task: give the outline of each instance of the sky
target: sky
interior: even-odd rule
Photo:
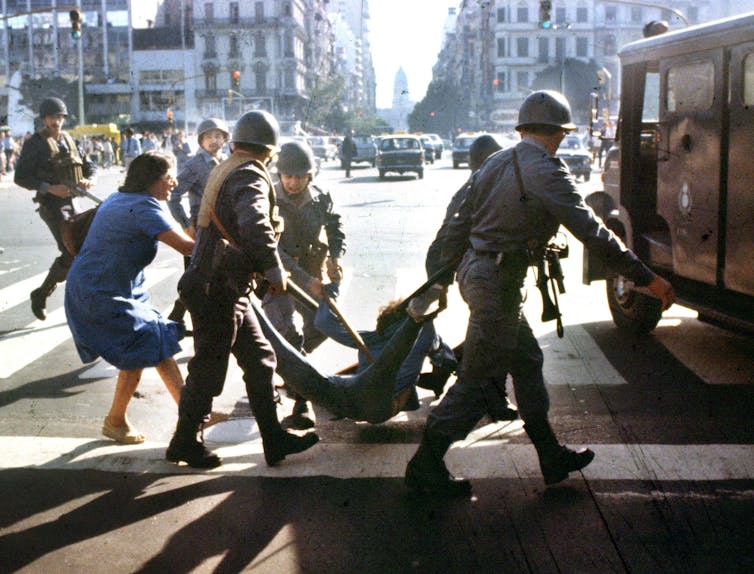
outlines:
[[[411,100],[418,101],[424,97],[428,85],[432,78],[432,67],[436,62],[442,43],[443,26],[448,12],[448,7],[457,7],[461,2],[446,0],[370,0],[369,5],[370,19],[369,24],[371,49],[377,84],[377,108],[390,108],[392,104],[394,77],[401,66],[407,75]]]

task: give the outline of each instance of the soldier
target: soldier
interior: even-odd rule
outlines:
[[[73,262],[73,257],[64,246],[60,232],[61,222],[76,212],[72,200],[75,185],[89,190],[93,185],[92,179],[96,172],[96,167],[86,155],[78,143],[62,128],[68,113],[65,103],[57,97],[49,97],[41,102],[38,112],[45,126],[25,141],[16,167],[14,181],[17,185],[36,192],[34,201],[39,204],[38,210],[41,218],[47,225],[56,241],[60,253],[53,263],[41,286],[33,290],[30,295],[32,312],[40,320],[46,320],[46,300],[59,284],[64,281]]]
[[[526,432],[536,448],[545,485],[555,484],[567,478],[570,472],[582,469],[592,461],[594,454],[589,448],[575,451],[559,443],[548,421],[549,399],[542,374],[543,354],[522,311],[522,290],[528,267],[538,257],[562,224],[578,239],[603,256],[605,263],[614,271],[629,278],[661,300],[665,310],[673,303],[674,295],[671,284],[648,269],[603,223],[584,202],[566,165],[553,157],[564,136],[573,129],[570,106],[562,94],[550,91],[538,91],[529,95],[520,107],[518,129],[523,139],[513,148],[501,151],[490,157],[478,171],[467,198],[449,227],[446,243],[457,251],[460,245],[465,251],[458,270],[460,292],[471,309],[459,378],[429,416],[420,447],[407,466],[405,480],[408,487],[440,495],[469,495],[471,482],[451,476],[442,459],[452,443],[465,437],[486,412],[488,395],[496,374],[507,372],[512,373],[519,410]]]
[[[319,439],[313,432],[300,437],[283,430],[277,417],[272,380],[276,366],[275,354],[250,306],[249,295],[253,274],[262,275],[268,283],[271,295],[282,295],[286,288],[285,273],[277,250],[274,188],[266,167],[276,150],[279,137],[279,124],[273,116],[264,111],[251,111],[240,117],[234,130],[232,155],[212,172],[208,180],[197,220],[197,236],[190,266],[179,281],[179,292],[191,314],[194,327],[194,356],[189,362],[186,383],[181,394],[177,427],[166,452],[166,458],[173,462],[184,462],[196,468],[212,468],[221,464],[220,457],[206,449],[197,434],[211,413],[212,401],[223,389],[230,352],[234,355],[242,370],[250,405],[262,437],[265,459],[271,467],[290,454],[301,452],[313,446]]]
[[[277,163],[279,179],[276,185],[276,194],[279,210],[284,223],[279,245],[280,256],[286,269],[296,284],[301,286],[317,299],[322,299],[323,265],[329,280],[337,285],[342,279],[342,269],[340,261],[345,252],[345,236],[339,214],[334,211],[331,195],[311,182],[316,165],[313,153],[308,144],[295,141],[284,144],[281,148]],[[275,297],[268,295],[263,298],[263,309],[275,327],[297,350],[309,353],[318,347],[326,338],[314,325],[314,312],[300,304],[296,304],[290,296]],[[308,407],[306,401],[294,394],[295,403],[292,414],[282,422],[285,427],[300,429],[311,428],[314,424],[308,415]],[[303,331],[299,331],[294,319],[295,310],[303,317]],[[324,230],[327,243],[323,242],[321,237]]]
[[[213,168],[226,159],[227,155],[222,151],[230,136],[229,130],[225,122],[218,118],[209,118],[202,121],[197,128],[200,149],[191,158],[187,160],[183,169],[178,172],[178,184],[171,193],[168,203],[171,214],[179,222],[185,233],[192,237],[196,236],[196,223],[205,186],[209,175]],[[169,315],[169,319],[180,323],[184,323],[185,307],[182,302],[178,299]],[[189,200],[189,214],[187,214],[182,204],[182,198],[187,192]],[[190,262],[190,256],[183,260],[186,268]]]
[[[351,178],[351,165],[353,157],[357,154],[357,147],[353,137],[353,130],[348,130],[346,135],[341,144],[341,150],[342,164],[345,171],[345,178]]]

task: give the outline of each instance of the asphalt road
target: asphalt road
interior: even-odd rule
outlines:
[[[541,323],[539,294],[532,285],[526,311],[544,350],[553,426],[563,442],[591,446],[598,454],[593,464],[556,487],[545,488],[537,467],[536,456],[519,423],[482,422],[466,440],[455,444],[446,458],[452,472],[473,479],[472,499],[448,501],[419,496],[403,488],[402,473],[417,444],[434,395],[421,391],[421,408],[377,425],[334,419],[323,409],[315,408],[320,444],[272,469],[265,466],[256,424],[250,414],[237,367],[230,370],[226,389],[214,406],[230,418],[208,429],[207,442],[223,456],[226,464],[210,472],[196,472],[164,462],[164,450],[175,424],[176,410],[154,372],[146,371],[129,415],[149,441],[136,447],[118,446],[98,434],[118,373],[103,361],[83,366],[76,354],[62,308],[62,288],[50,298],[47,322],[36,321],[29,310],[28,292],[40,282],[54,256],[52,240],[33,209],[28,192],[0,182],[0,322],[0,572],[449,572],[753,572],[754,554],[750,538],[754,485],[754,391],[754,340],[700,322],[690,311],[674,305],[650,337],[628,338],[612,326],[602,284],[580,285],[581,248],[571,239],[571,255],[564,262],[567,293],[561,297],[566,337],[558,339],[552,323]],[[423,181],[407,175],[379,182],[376,169],[357,166],[347,181],[335,163],[325,165],[317,181],[331,191],[348,236],[344,281],[339,304],[357,328],[371,328],[380,305],[411,292],[424,280],[423,258],[449,199],[469,172],[452,168],[448,157],[427,168]],[[146,272],[153,303],[166,312],[171,308],[182,263],[180,257],[164,248]],[[438,332],[452,345],[463,339],[467,312],[457,293],[452,291],[449,308],[437,319]],[[312,362],[327,372],[353,363],[353,352],[328,342],[312,355]],[[103,174],[94,192],[103,197],[114,190],[123,174],[116,170]],[[187,338],[179,362],[183,371],[193,348]],[[292,403],[285,397],[280,416],[287,414]]]

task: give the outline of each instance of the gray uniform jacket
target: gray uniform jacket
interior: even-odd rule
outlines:
[[[583,200],[565,163],[551,156],[539,142],[527,137],[513,148],[499,152],[489,158],[478,171],[473,188],[456,217],[449,223],[446,244],[443,248],[443,260],[448,261],[468,244],[474,249],[481,252],[524,253],[527,249],[544,247],[556,234],[561,224],[590,250],[598,254],[612,270],[634,280],[638,286],[647,286],[654,275],[604,224]],[[524,190],[519,187],[514,168],[513,149],[516,149]]]
[[[282,185],[279,181],[276,185],[277,203],[280,217],[285,221],[279,244],[281,258],[285,267],[291,274],[293,281],[300,285],[308,285],[316,271],[317,266],[321,267],[326,252],[332,258],[341,258],[345,253],[345,236],[340,215],[335,212],[330,194],[311,184],[301,193],[305,195],[300,204],[296,204],[284,190]],[[323,228],[327,241],[326,246],[320,239]],[[317,278],[322,279],[319,273]]]
[[[226,158],[225,154],[220,154],[217,160],[201,147],[195,154],[187,160],[183,169],[178,175],[178,182],[176,186],[171,192],[168,202],[168,206],[172,215],[184,229],[190,225],[196,225],[198,215],[204,190],[209,174],[213,168]],[[182,198],[188,192],[190,214],[187,215],[182,203]]]

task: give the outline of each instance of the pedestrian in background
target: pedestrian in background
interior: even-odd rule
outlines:
[[[124,166],[126,170],[129,168],[131,161],[142,153],[141,143],[138,138],[136,138],[133,130],[129,127],[123,131],[124,138],[121,143],[121,154]]]
[[[294,141],[285,144],[281,147],[277,163],[278,181],[275,186],[278,209],[284,224],[278,247],[285,270],[290,273],[293,281],[318,300],[323,298],[323,280],[325,271],[330,282],[338,285],[342,279],[341,257],[345,254],[345,235],[339,214],[335,212],[330,194],[313,183],[313,175],[317,169],[312,148],[306,143]],[[270,321],[289,343],[302,353],[312,353],[327,337],[314,326],[314,311],[295,301],[290,295],[274,296],[267,294],[262,301],[263,308]],[[295,402],[292,414],[283,420],[284,427],[299,429],[311,428],[314,424],[310,417],[306,400],[292,392]],[[303,330],[298,329],[295,317],[296,312],[303,318]]]
[[[222,392],[231,352],[242,370],[250,406],[262,438],[265,460],[269,466],[274,466],[290,454],[301,452],[313,446],[319,439],[313,432],[300,437],[283,430],[277,416],[273,385],[276,357],[250,304],[249,295],[254,273],[265,278],[273,295],[282,295],[286,288],[285,274],[277,249],[274,187],[266,167],[277,150],[279,135],[279,123],[270,113],[252,110],[240,117],[233,130],[233,153],[212,172],[206,186],[197,222],[197,241],[189,268],[179,282],[179,294],[191,314],[194,330],[194,355],[189,362],[186,384],[181,394],[177,427],[166,452],[166,458],[173,462],[184,462],[193,467],[212,468],[221,464],[221,458],[207,449],[197,434],[210,416],[213,398]]]
[[[77,350],[82,361],[87,364],[101,357],[119,370],[113,401],[102,427],[102,434],[122,444],[142,443],[146,438],[129,422],[127,408],[140,380],[144,368],[155,367],[172,398],[178,403],[183,380],[174,357],[181,349],[178,342],[183,336],[183,327],[162,317],[150,303],[148,294],[144,288],[144,269],[156,256],[158,245],[161,241],[184,255],[190,253],[195,242],[178,228],[162,204],[176,183],[173,157],[158,151],[141,154],[131,162],[123,185],[100,205],[83,245],[70,270],[65,296],[65,311]]]
[[[30,295],[32,313],[40,320],[46,320],[46,302],[59,283],[64,282],[74,259],[63,244],[60,230],[61,222],[76,213],[72,200],[75,186],[91,189],[97,166],[90,160],[81,147],[63,128],[68,112],[65,103],[57,97],[43,99],[38,112],[45,126],[25,141],[16,166],[14,181],[19,186],[36,192],[34,200],[38,205],[38,212],[50,231],[57,244],[59,254],[52,264],[41,286],[33,290]]]
[[[179,222],[185,233],[192,237],[196,237],[196,224],[205,186],[210,173],[214,168],[227,158],[226,154],[222,151],[230,136],[229,130],[225,122],[218,118],[209,118],[202,121],[197,128],[199,149],[191,158],[186,161],[184,169],[178,171],[178,184],[171,193],[168,203],[171,214]],[[172,320],[183,323],[186,309],[179,297],[175,302],[173,309],[168,317]],[[188,194],[189,210],[188,215],[182,203],[183,196]],[[184,265],[187,270],[190,261],[190,257],[185,257]]]
[[[345,178],[351,178],[351,162],[358,152],[356,144],[353,138],[353,130],[348,130],[345,137],[342,142],[341,147],[342,164],[345,171]]]
[[[570,472],[582,469],[592,461],[594,454],[590,449],[573,450],[559,443],[548,421],[549,399],[542,372],[543,354],[523,313],[523,284],[529,265],[535,262],[562,224],[578,239],[603,257],[610,269],[630,279],[661,299],[664,310],[672,304],[674,296],[671,284],[647,268],[603,223],[585,203],[566,165],[554,156],[561,141],[576,126],[572,123],[570,105],[561,93],[540,90],[529,95],[520,108],[517,128],[523,139],[513,148],[496,153],[487,160],[478,172],[467,199],[449,228],[446,240],[452,254],[462,245],[465,253],[458,269],[459,290],[471,310],[459,378],[429,415],[421,444],[406,468],[405,483],[410,488],[447,496],[469,495],[471,482],[451,476],[443,459],[452,442],[465,438],[486,412],[490,384],[499,373],[511,372],[524,429],[536,448],[545,485],[555,484],[567,478]]]

